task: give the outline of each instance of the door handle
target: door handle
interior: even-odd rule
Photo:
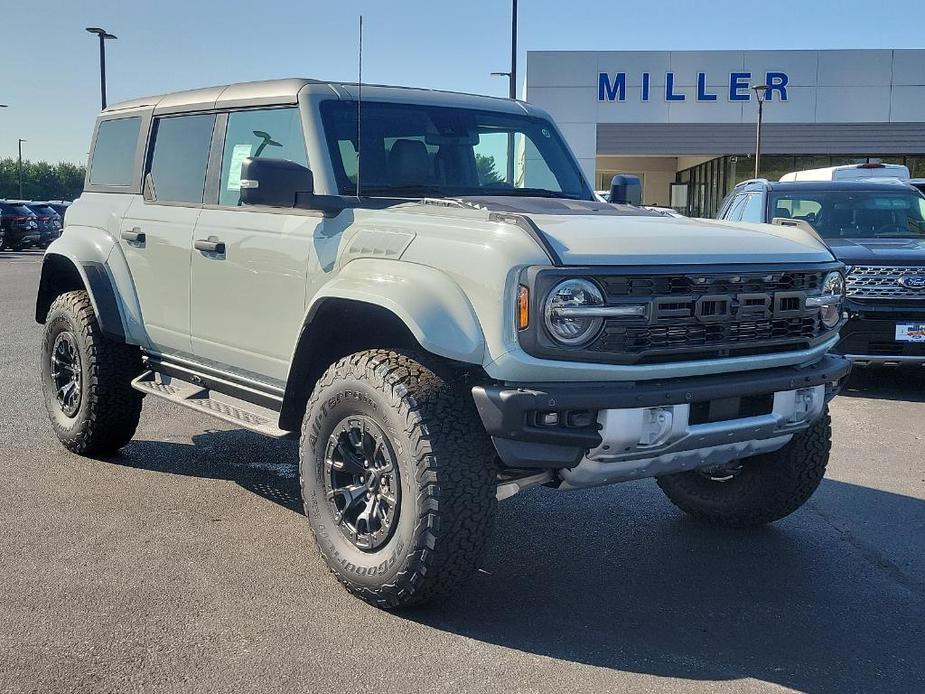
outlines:
[[[203,252],[220,254],[224,255],[226,251],[225,243],[218,240],[215,236],[211,236],[207,239],[197,239],[194,244],[195,249]]]
[[[134,227],[130,230],[124,230],[121,234],[122,238],[128,241],[143,244],[145,243],[145,233],[141,231],[140,227]]]

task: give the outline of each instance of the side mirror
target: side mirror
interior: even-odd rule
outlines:
[[[296,206],[298,195],[311,195],[313,191],[313,175],[309,169],[299,164],[283,159],[247,157],[242,163],[240,183],[241,203],[248,205],[261,205],[292,208]]]
[[[611,184],[609,203],[614,204],[625,204],[637,206],[641,205],[642,200],[641,181],[638,176],[626,174],[618,174],[613,177]]]

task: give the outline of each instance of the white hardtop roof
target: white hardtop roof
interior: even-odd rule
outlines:
[[[169,113],[227,108],[269,105],[297,104],[300,93],[306,91],[311,94],[325,94],[334,99],[355,100],[358,89],[357,83],[325,81],[302,78],[283,79],[240,83],[189,90],[138,98],[109,105],[102,115],[115,114],[133,110],[154,109],[155,113]],[[542,111],[523,102],[503,98],[421,88],[362,84],[362,100],[429,104],[536,115],[542,115]]]

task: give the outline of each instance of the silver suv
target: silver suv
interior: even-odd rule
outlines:
[[[332,572],[353,594],[385,608],[421,603],[448,591],[477,566],[498,501],[535,484],[567,490],[654,476],[673,503],[700,519],[729,526],[748,526],[776,521],[804,504],[824,475],[831,441],[826,405],[850,367],[843,359],[828,355],[842,321],[843,269],[820,240],[800,229],[678,219],[636,207],[599,202],[549,115],[526,103],[469,95],[390,87],[355,85],[294,79],[201,89],[112,105],[97,118],[84,194],[69,208],[64,232],[45,255],[35,314],[44,327],[41,366],[45,400],[54,431],[69,450],[86,455],[110,454],[131,441],[147,394],[157,396],[271,437],[300,436],[302,500],[316,540]]]

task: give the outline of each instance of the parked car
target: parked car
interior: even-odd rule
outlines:
[[[40,348],[41,382],[51,425],[65,447],[87,456],[110,453],[130,442],[139,420],[143,395],[165,399],[271,437],[300,437],[300,488],[309,523],[327,566],[350,592],[378,606],[395,607],[425,602],[447,592],[477,567],[498,501],[537,484],[564,491],[654,476],[673,504],[704,521],[735,527],[762,525],[786,516],[806,502],[824,476],[832,433],[826,405],[851,367],[847,360],[827,354],[842,325],[843,267],[814,233],[667,217],[635,206],[599,203],[557,127],[543,110],[512,100],[407,88],[363,86],[361,110],[356,84],[284,80],[230,85],[111,105],[97,119],[84,193],[68,210],[65,233],[45,252],[35,316],[45,326]],[[502,156],[511,133],[521,137],[532,156],[517,159],[512,175],[479,176],[477,157]]]
[[[750,180],[737,185],[724,202],[718,214],[718,219],[809,225],[825,240],[837,258],[848,266],[846,307],[850,317],[843,329],[837,350],[856,362],[868,364],[925,364],[925,196],[909,184],[894,179],[861,181],[772,183],[765,180]]]
[[[889,164],[872,162],[859,164],[844,165],[792,172],[785,174],[780,178],[780,182],[815,181],[844,181],[877,178],[894,178],[902,180],[909,179],[910,175],[909,169],[905,165]]]
[[[48,201],[48,205],[58,213],[61,218],[63,224],[65,213],[67,209],[71,203],[70,201],[56,200]]]
[[[925,179],[920,178],[918,179],[911,179],[907,182],[925,195]]]
[[[39,240],[38,245],[45,249],[52,241],[60,236],[62,227],[62,217],[46,202],[31,201],[24,204],[36,214],[36,220],[39,231]]]
[[[0,250],[12,249],[18,251],[38,243],[40,235],[35,213],[21,203],[0,201]]]

